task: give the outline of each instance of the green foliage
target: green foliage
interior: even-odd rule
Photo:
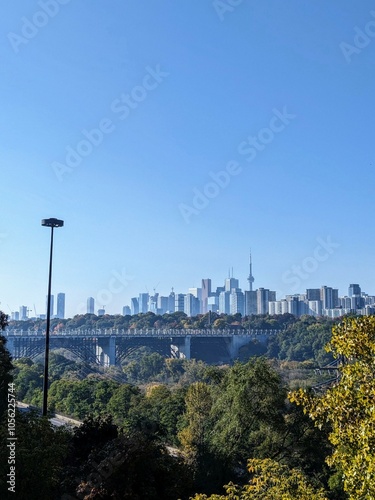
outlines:
[[[302,361],[313,360],[318,364],[325,364],[331,361],[332,357],[325,352],[324,348],[331,336],[332,320],[328,318],[317,318],[310,316],[304,316],[286,325],[284,329],[277,336],[270,338],[267,351],[267,356],[290,361]]]
[[[54,498],[59,482],[61,473],[71,437],[70,433],[63,427],[54,428],[46,418],[41,418],[34,413],[21,414],[17,412],[15,428],[17,437],[16,446],[16,494],[12,493],[8,495],[6,482],[9,471],[8,458],[10,449],[5,446],[0,446],[0,498],[16,498],[20,500],[49,500]],[[6,432],[7,428],[5,420],[0,425],[0,441],[5,444],[7,436]]]
[[[208,430],[210,426],[209,418],[212,405],[211,391],[208,385],[202,382],[198,382],[191,385],[188,390],[185,399],[186,408],[184,418],[187,424],[179,434],[180,441],[185,451],[189,454],[203,454],[207,446]]]
[[[340,368],[341,379],[322,396],[318,396],[301,389],[290,394],[289,399],[303,406],[304,410],[316,423],[320,427],[328,421],[332,429],[329,438],[334,448],[334,453],[326,460],[329,464],[337,467],[343,474],[344,489],[349,493],[349,498],[354,500],[375,499],[375,425],[375,317],[348,318],[339,325],[333,328],[332,338],[327,348],[336,358],[342,361]]]
[[[110,380],[105,380],[96,375],[91,375],[84,380],[69,380],[65,379],[57,380],[51,384],[49,392],[49,406],[51,409],[69,416],[73,416],[82,419],[87,415],[92,414],[97,416],[107,412],[107,405],[120,384]]]
[[[115,390],[113,394],[108,403],[107,408],[108,412],[112,415],[117,422],[121,422],[128,418],[130,410],[132,406],[137,406],[141,397],[141,393],[140,389],[135,386],[128,384],[122,384]]]
[[[263,358],[256,358],[244,365],[237,362],[227,373],[218,389],[212,410],[213,431],[212,443],[217,453],[233,464],[244,466],[248,457],[259,456],[273,456],[276,452],[275,448],[279,439],[278,435],[282,432],[284,422],[283,415],[286,393],[277,374]]]
[[[30,403],[38,391],[41,392],[43,385],[43,366],[40,364],[35,364],[31,362],[31,360],[24,358],[25,359],[18,360],[14,362],[14,373],[13,371],[15,385],[17,390],[17,398],[22,401]]]
[[[213,495],[209,497],[199,494],[194,497],[194,500],[328,500],[322,489],[311,484],[303,474],[298,469],[291,469],[269,459],[260,460],[258,459],[253,459],[248,461],[248,467],[251,477],[248,485],[242,486],[238,486],[231,483],[225,487],[226,491],[226,495]]]
[[[67,458],[64,477],[61,482],[61,492],[76,498],[98,499],[109,498],[127,499],[174,500],[185,496],[192,486],[188,468],[184,464],[181,458],[170,455],[162,445],[151,435],[144,432],[132,432],[128,434],[118,433],[118,429],[112,423],[110,418],[87,419],[82,426],[75,431],[69,456]]]

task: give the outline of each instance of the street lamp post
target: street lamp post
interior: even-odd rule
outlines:
[[[49,279],[48,283],[47,306],[46,332],[45,347],[44,381],[43,382],[43,402],[42,415],[47,416],[48,387],[48,376],[49,354],[49,337],[50,327],[51,305],[51,292],[52,270],[53,241],[54,228],[55,228],[64,226],[64,221],[54,218],[44,219],[41,221],[41,225],[47,227],[51,227],[50,259],[49,262]]]

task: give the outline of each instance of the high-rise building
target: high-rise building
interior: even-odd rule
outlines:
[[[306,289],[306,295],[307,301],[316,301],[321,300],[321,290],[319,289]]]
[[[338,306],[338,289],[333,289],[332,287],[322,286],[320,290],[321,290],[320,300],[322,301],[322,309],[333,309]]]
[[[200,313],[200,300],[194,295],[190,293],[189,293],[185,295],[184,300],[184,310],[185,314],[190,317],[195,316]]]
[[[173,313],[175,310],[175,294],[173,288],[172,288],[171,292],[168,297],[168,307],[167,311],[170,313]]]
[[[94,314],[95,310],[95,301],[93,297],[89,297],[87,300],[87,314]]]
[[[139,313],[146,313],[148,310],[149,297],[149,293],[140,293],[139,296],[138,300],[139,308]]]
[[[161,314],[162,315],[166,313],[167,313],[169,305],[169,297],[163,296],[158,296],[157,307],[157,314]]]
[[[309,300],[308,303],[308,314],[312,315],[313,316],[321,316],[322,314],[322,302],[319,298],[319,300]]]
[[[19,310],[19,319],[22,321],[24,321],[28,319],[28,311],[27,306],[21,306]]]
[[[219,297],[215,296],[217,295],[213,295],[207,298],[207,312],[213,312],[217,313],[219,310]]]
[[[287,295],[286,298],[288,305],[288,313],[297,316],[299,316],[299,296],[297,295]]]
[[[202,279],[201,297],[202,303],[202,313],[204,314],[208,312],[208,299],[211,295],[211,279]]]
[[[98,316],[103,316],[105,315],[105,311],[104,307],[99,309],[98,310]]]
[[[131,310],[129,306],[124,306],[122,310],[122,315],[124,316],[131,315]]]
[[[235,314],[240,313],[243,317],[244,315],[245,305],[244,300],[244,296],[243,292],[239,289],[232,289],[231,293],[230,294],[230,314]]]
[[[268,304],[269,310],[269,314],[272,315],[281,315],[287,313],[288,313],[288,302],[285,298],[281,300],[277,301],[270,301]]]
[[[268,313],[269,307],[268,308],[269,297],[269,293],[270,291],[268,289],[260,288],[256,290],[257,296],[257,314],[264,314]]]
[[[179,312],[184,312],[184,301],[185,295],[183,294],[175,294],[175,312],[181,311]]]
[[[219,297],[219,313],[222,314],[230,314],[230,292],[228,291],[221,291]]]
[[[11,319],[15,321],[19,321],[20,317],[20,313],[17,311],[15,311],[11,313]]]
[[[224,284],[226,293],[227,292],[231,292],[231,290],[235,288],[235,289],[239,288],[239,280],[232,277],[230,277],[225,279],[225,283]]]
[[[359,284],[350,284],[348,289],[348,293],[349,297],[352,297],[354,295],[361,296],[361,286],[360,288]]]
[[[138,298],[134,297],[132,298],[131,299],[131,315],[135,315],[139,313],[139,303]]]
[[[245,291],[245,299],[244,297],[245,303],[245,315],[247,316],[252,315],[256,315],[257,313],[257,292],[253,290],[249,291]]]
[[[154,293],[156,294],[152,296],[149,296],[147,311],[152,313],[157,314],[157,309],[158,293]]]
[[[52,319],[54,312],[54,295],[51,295],[50,300],[50,315]],[[46,297],[46,313],[47,315],[48,301],[48,294]]]
[[[57,298],[57,310],[56,314],[57,318],[64,319],[65,317],[65,293],[58,293]]]

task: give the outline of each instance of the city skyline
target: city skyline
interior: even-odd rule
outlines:
[[[66,315],[72,316],[84,308],[90,295],[110,312],[117,312],[142,290],[157,288],[161,293],[199,286],[203,274],[219,284],[231,266],[243,289],[248,281],[248,248],[252,248],[254,287],[266,287],[281,294],[296,293],[328,283],[341,290],[358,281],[367,292],[375,289],[374,238],[370,220],[375,210],[375,161],[373,149],[373,67],[375,40],[370,28],[374,20],[371,0],[356,4],[349,0],[334,0],[325,6],[306,0],[291,0],[287,8],[276,0],[265,2],[240,2],[223,13],[218,12],[214,2],[164,1],[145,6],[135,2],[90,3],[62,2],[56,15],[49,17],[38,2],[20,0],[6,5],[6,13],[0,20],[3,42],[0,53],[6,71],[0,81],[2,139],[0,143],[2,216],[0,220],[0,306],[6,314],[22,305],[44,311],[48,277],[49,232],[39,225],[41,220],[52,216],[64,220],[64,226],[55,233],[52,290],[66,293]]]
[[[233,276],[229,270],[228,275],[223,281],[221,285],[215,286],[210,278],[201,278],[201,287],[190,287],[184,290],[175,290],[173,286],[168,295],[163,295],[154,288],[152,294],[148,292],[139,292],[136,297],[132,297],[127,304],[123,304],[120,311],[108,311],[105,304],[97,303],[94,297],[87,297],[85,304],[81,301],[82,309],[76,314],[115,315],[132,315],[140,313],[152,312],[160,314],[182,311],[189,316],[194,316],[198,314],[206,314],[208,311],[227,314],[233,314],[240,312],[243,316],[251,314],[281,314],[288,312],[298,315],[307,314],[325,315],[324,309],[345,309],[345,313],[369,307],[375,310],[375,294],[363,289],[360,284],[348,284],[346,293],[334,287],[323,285],[319,287],[307,288],[301,293],[287,293],[279,296],[276,291],[263,287],[253,289],[254,278],[249,280],[252,276],[252,264],[250,256],[250,272],[247,279],[249,288],[242,288],[238,279]],[[23,320],[35,317],[45,318],[45,314],[37,315],[34,303],[33,310],[27,306],[19,306],[18,310],[8,312],[11,320]],[[65,293],[57,293],[56,315],[54,312],[54,294],[51,295],[51,310],[52,317],[65,319],[74,316],[65,315]],[[238,291],[238,297],[233,300],[240,300],[241,306],[232,311],[232,294],[236,295]],[[305,302],[307,307],[299,307],[298,301]],[[287,302],[297,301],[294,306],[288,306]],[[34,311],[36,316],[28,316],[30,311]],[[265,303],[260,305],[259,300]],[[313,302],[322,302],[314,305]]]

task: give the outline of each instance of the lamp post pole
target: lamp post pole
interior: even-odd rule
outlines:
[[[49,357],[50,318],[51,316],[51,294],[52,272],[53,241],[54,229],[56,227],[61,227],[64,225],[64,221],[52,218],[50,219],[43,219],[41,224],[42,226],[51,227],[50,259],[49,260],[49,278],[48,283],[47,306],[46,331],[45,348],[45,361],[44,368],[43,391],[43,400],[42,415],[47,417],[48,391],[48,379]]]

